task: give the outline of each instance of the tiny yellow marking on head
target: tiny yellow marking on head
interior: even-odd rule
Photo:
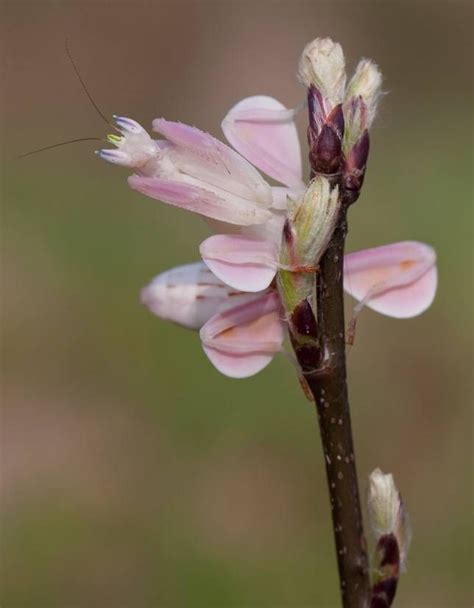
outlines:
[[[115,145],[119,144],[122,140],[123,138],[114,134],[108,134],[107,136],[107,140],[111,143]]]

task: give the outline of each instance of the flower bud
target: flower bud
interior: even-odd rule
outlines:
[[[313,174],[333,175],[339,172],[342,159],[342,142],[344,130],[344,118],[342,108],[346,78],[344,57],[341,46],[330,39],[316,39],[305,47],[300,61],[299,72],[300,79],[307,87],[309,117],[308,136],[310,164]]]
[[[383,538],[393,535],[397,541],[400,566],[404,566],[411,538],[411,530],[406,512],[399,492],[394,482],[392,474],[385,474],[379,469],[374,469],[369,478],[368,509],[369,521],[375,539],[382,550],[385,542]]]
[[[348,85],[343,106],[345,127],[342,148],[344,154],[343,171],[343,181],[345,193],[345,200],[347,204],[352,204],[358,198],[364,179],[369,149],[369,138],[368,131],[374,119],[381,94],[382,75],[377,65],[370,60],[364,59],[359,62],[354,75]]]
[[[311,181],[301,201],[297,203],[292,211],[292,219],[297,235],[296,247],[299,264],[304,266],[318,263],[328,244],[334,230],[338,215],[339,208],[338,199],[338,187],[331,189],[330,183],[327,178],[320,176]]]
[[[305,310],[313,304],[317,265],[326,249],[335,227],[338,218],[339,206],[338,191],[337,187],[331,190],[330,182],[327,178],[319,176],[311,181],[303,197],[291,204],[286,222],[284,227],[280,252],[280,265],[281,269],[278,274],[278,286],[287,315],[292,315],[303,301]],[[307,333],[302,331],[297,322],[294,329],[297,334]]]
[[[308,129],[309,155],[310,164],[314,174],[332,175],[333,177],[339,171],[342,159],[342,141],[344,130],[344,118],[341,104],[337,105],[326,118],[319,121],[321,108],[313,87],[309,91],[308,95],[310,114],[310,123]]]
[[[290,339],[303,374],[313,372],[320,363],[322,359],[322,351],[319,340],[318,334],[317,323],[314,310],[310,303],[309,298],[305,298],[297,304],[288,319]]]
[[[315,266],[319,261],[327,246],[334,230],[339,210],[337,186],[331,190],[330,181],[324,176],[317,176],[310,183],[303,197],[291,203],[289,209],[286,228],[283,233],[280,263],[295,268],[311,266]]]
[[[377,65],[369,59],[362,59],[359,63],[354,74],[349,83],[346,92],[344,105],[346,110],[346,104],[350,103],[353,98],[361,98],[365,106],[365,113],[364,111],[362,130],[369,129],[376,114],[377,106],[381,96],[382,75]],[[346,126],[348,121],[346,117]]]
[[[348,85],[343,106],[344,110],[345,128],[343,147],[344,152],[347,156],[366,130],[369,130],[375,117],[376,111],[381,94],[382,75],[377,65],[369,60],[363,59],[359,63],[353,76]]]
[[[333,107],[342,102],[343,98],[346,81],[345,62],[342,48],[339,44],[334,42],[329,38],[317,38],[308,44],[305,48],[301,57],[299,67],[299,77],[308,89],[312,86],[316,87],[323,98],[325,103],[325,109],[328,113]]]
[[[364,181],[368,156],[370,147],[370,140],[368,130],[364,130],[359,138],[355,142],[350,144],[351,147],[346,151],[342,165],[343,182],[344,190],[344,199],[347,205],[354,203],[358,198]]]
[[[391,474],[383,474],[380,469],[375,469],[369,477],[368,508],[369,521],[376,543],[373,562],[371,597],[370,608],[388,608],[392,606],[397,589],[400,571],[403,570],[411,535],[408,519],[398,490]]]

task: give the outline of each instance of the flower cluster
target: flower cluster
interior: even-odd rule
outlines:
[[[317,259],[293,260],[282,247],[282,234],[286,219],[297,215],[310,194],[315,213],[304,216],[303,233],[323,250],[326,235],[321,233],[322,204],[327,204],[327,214],[334,208],[326,177],[318,177],[307,185],[303,180],[300,144],[294,120],[297,113],[269,96],[254,96],[244,99],[231,108],[222,123],[222,129],[231,147],[194,127],[160,118],[153,121],[153,130],[162,137],[154,140],[142,126],[130,118],[114,117],[120,136],[112,135],[107,138],[114,148],[97,151],[102,159],[134,170],[128,181],[131,188],[160,201],[205,216],[216,233],[201,244],[200,253],[203,261],[173,269],[159,275],[142,291],[142,300],[154,314],[199,331],[204,351],[218,370],[230,377],[248,377],[263,369],[283,347],[286,330],[286,322],[275,278],[278,271],[314,273]],[[402,318],[418,315],[431,304],[436,288],[436,258],[432,248],[422,243],[407,241],[348,254],[344,261],[344,288],[361,303],[387,315]],[[347,161],[346,182],[360,188],[365,166],[363,143],[364,134],[372,121],[380,86],[378,72],[371,62],[362,61],[347,88],[342,53],[326,41],[323,55],[320,48],[306,47],[300,68],[301,79],[314,77],[307,72],[314,68],[321,76],[326,97],[322,99],[323,115],[313,116],[313,144],[322,148],[339,135],[337,126],[342,106],[346,115],[346,136],[337,146]],[[273,187],[263,176],[262,172],[282,185]]]

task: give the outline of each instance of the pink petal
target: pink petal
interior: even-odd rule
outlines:
[[[284,105],[272,97],[264,96],[255,96],[246,98],[239,102],[231,109],[222,122],[222,129],[227,139],[236,150],[267,175],[290,187],[299,189],[303,187],[301,153],[297,131],[294,121],[294,111],[286,109]]]
[[[160,118],[153,121],[153,129],[160,133],[175,145],[174,161],[183,172],[196,178],[212,183],[221,188],[239,196],[253,200],[264,206],[269,206],[271,202],[271,195],[270,188],[258,171],[239,154],[209,134],[194,127]]]
[[[280,351],[284,336],[280,310],[280,301],[278,295],[274,292],[263,294],[259,299],[235,307],[225,312],[215,315],[202,328],[200,334],[204,351],[210,360],[221,373],[230,377],[241,378],[252,376],[262,370],[272,359],[275,354]]]
[[[437,286],[436,253],[429,245],[413,241],[406,241],[352,253],[345,256],[344,263],[344,289],[355,298],[380,313],[397,318],[409,318],[420,314],[430,306],[434,298]]]
[[[234,197],[228,200],[205,188],[184,182],[152,177],[133,175],[127,179],[130,187],[152,198],[157,199],[174,206],[215,219],[233,224],[246,226],[265,222],[271,215],[269,211],[257,207],[242,200],[238,200]]]
[[[256,292],[266,289],[271,283],[276,273],[276,264],[278,252],[277,246],[269,241],[251,238],[239,235],[215,235],[205,240],[200,247],[200,252],[204,261],[212,272],[222,281],[228,285],[241,291]]]

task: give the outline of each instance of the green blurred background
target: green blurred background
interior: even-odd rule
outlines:
[[[356,343],[349,351],[350,390],[361,487],[365,493],[367,476],[375,466],[394,473],[412,518],[414,540],[396,606],[415,608],[472,607],[472,224],[472,11],[470,2],[231,2],[2,2],[2,132],[3,282],[1,601],[2,608],[287,607],[338,606],[336,570],[323,463],[314,409],[302,396],[292,365],[281,355],[264,373],[243,382],[222,378],[207,362],[196,335],[155,318],[138,303],[138,290],[161,270],[197,259],[198,243],[207,233],[203,221],[136,194],[127,188],[126,171],[101,163],[93,154],[94,142],[72,145],[18,161],[17,154],[70,138],[104,135],[107,130],[86,99],[64,52],[65,37],[93,96],[106,113],[131,116],[148,126],[157,115],[191,123],[220,136],[220,119],[238,98],[259,93],[272,95],[294,107],[305,95],[294,75],[302,46],[316,36],[330,36],[342,43],[351,70],[362,55],[374,58],[384,71],[386,95],[373,132],[370,164],[362,197],[350,214],[349,250],[414,238],[435,245],[439,258],[440,289],[433,307],[420,318],[400,322],[365,310],[360,319]],[[299,124],[304,143],[305,116]]]

